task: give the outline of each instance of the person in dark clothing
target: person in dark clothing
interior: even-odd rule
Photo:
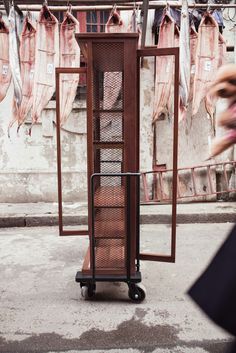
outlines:
[[[208,316],[218,325],[234,336],[236,337],[236,225],[235,225],[224,243],[220,248],[207,268],[191,287],[188,292],[189,295]],[[229,353],[236,353],[236,339],[231,347]]]
[[[207,268],[191,287],[188,292],[190,296],[209,317],[218,325],[235,337],[235,340],[228,353],[236,353],[236,224],[232,229],[229,235],[212,260]],[[226,129],[226,135],[215,142],[211,155],[216,155],[222,152],[227,148],[236,143],[235,137],[228,140],[230,134],[236,134],[236,64],[226,64],[219,69],[214,82],[210,90],[211,96],[224,98],[228,100],[228,106],[224,112],[218,117],[218,124]]]

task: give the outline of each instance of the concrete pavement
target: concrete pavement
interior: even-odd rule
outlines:
[[[58,207],[57,203],[28,203],[22,204],[0,204],[0,227],[20,227],[45,226],[56,225],[58,222]],[[177,223],[215,223],[236,222],[236,202],[207,202],[205,203],[200,203],[178,204],[177,209]],[[141,224],[167,224],[171,222],[171,205],[160,204],[158,205],[149,205],[141,206]],[[83,225],[87,224],[87,206],[83,203],[65,203],[63,207],[64,216],[63,217],[64,225]]]
[[[95,298],[90,301],[85,301],[81,298],[79,285],[74,281],[75,272],[81,268],[84,254],[88,245],[86,237],[59,237],[57,227],[11,228],[0,229],[0,339],[0,353],[7,353],[89,352],[130,353],[152,352],[159,353],[225,353],[231,337],[207,319],[185,294],[189,287],[205,267],[226,236],[232,225],[228,223],[220,224],[180,224],[177,228],[177,259],[175,264],[147,262],[141,262],[143,282],[147,291],[146,300],[140,304],[130,302],[127,293],[127,285],[118,283],[99,284]],[[141,225],[141,248],[146,251],[168,252],[169,248],[170,227],[166,225]]]

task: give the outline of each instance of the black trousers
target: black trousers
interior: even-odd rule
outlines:
[[[232,344],[229,349],[226,353],[236,353],[236,339]]]
[[[212,260],[210,264],[189,290],[188,293],[191,297],[210,318],[217,324],[236,337],[236,225],[235,225],[224,243],[220,248]],[[236,344],[234,344],[231,353],[236,352]]]

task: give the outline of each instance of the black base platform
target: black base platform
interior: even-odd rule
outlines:
[[[124,275],[96,275],[94,278],[92,275],[88,275],[81,272],[83,271],[78,271],[75,278],[75,281],[80,283],[97,282],[125,282],[127,283],[132,282],[137,283],[141,282],[142,278],[141,277],[141,272],[139,271],[136,272],[135,275],[128,277]]]
[[[95,296],[96,288],[96,282],[123,282],[127,283],[128,287],[128,294],[130,299],[135,302],[141,302],[145,299],[146,293],[145,288],[139,284],[141,281],[141,274],[138,270],[133,276],[117,275],[97,275],[93,276],[82,273],[82,271],[78,271],[75,278],[76,282],[80,282],[81,292],[82,296],[86,299],[91,299]]]

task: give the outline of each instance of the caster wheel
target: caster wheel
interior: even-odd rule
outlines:
[[[95,285],[88,284],[90,285],[85,285],[81,287],[81,293],[82,297],[86,300],[88,300],[94,297],[95,295]]]
[[[130,299],[134,302],[141,302],[145,299],[146,295],[146,291],[144,286],[139,284],[131,284],[130,286],[129,284],[129,289],[128,294]]]

